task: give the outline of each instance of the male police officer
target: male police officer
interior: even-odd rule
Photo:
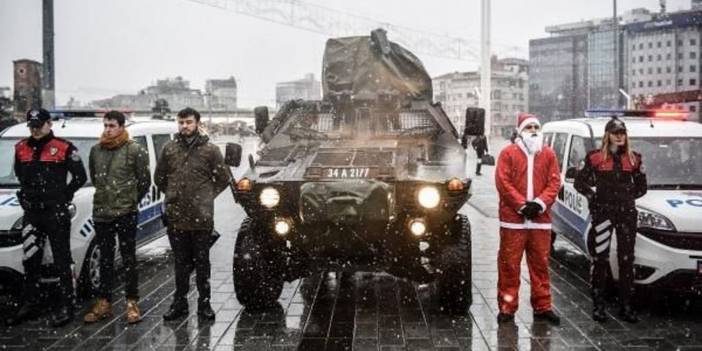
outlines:
[[[48,241],[52,250],[54,265],[59,276],[59,304],[51,319],[51,324],[56,327],[64,325],[73,319],[73,290],[71,268],[70,235],[71,217],[69,206],[74,194],[86,181],[86,173],[76,148],[70,142],[54,136],[51,130],[52,125],[50,113],[43,109],[31,109],[27,114],[28,125],[32,137],[22,139],[15,147],[15,156],[14,171],[20,183],[19,200],[24,212],[23,244],[25,253],[24,264],[25,270],[24,293],[25,301],[19,310],[5,322],[9,325],[16,325],[27,319],[38,316],[39,279],[45,243]],[[67,177],[70,172],[71,181],[67,183]]]

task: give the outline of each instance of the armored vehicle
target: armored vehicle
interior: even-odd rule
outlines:
[[[233,258],[234,288],[240,303],[248,308],[261,308],[273,304],[279,298],[284,281],[291,281],[319,271],[381,271],[419,283],[435,283],[442,306],[465,311],[471,305],[471,229],[468,217],[457,213],[470,196],[470,182],[465,173],[465,151],[460,142],[460,136],[439,104],[432,103],[431,80],[417,57],[397,44],[387,40],[383,30],[375,30],[368,36],[329,39],[326,45],[323,67],[323,99],[318,101],[291,101],[282,106],[270,122],[266,107],[256,108],[256,130],[261,139],[260,149],[254,154],[242,155],[242,146],[228,143],[225,160],[232,167],[249,167],[233,185],[234,197],[247,213],[238,233]]]

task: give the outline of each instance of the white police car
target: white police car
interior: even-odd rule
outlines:
[[[0,291],[19,292],[21,279],[24,269],[22,264],[23,250],[21,239],[23,213],[16,196],[19,184],[13,170],[15,144],[22,138],[29,136],[29,129],[23,123],[5,129],[0,135]],[[99,283],[99,263],[100,251],[96,244],[95,235],[92,218],[92,201],[94,190],[89,180],[85,186],[76,192],[71,207],[72,217],[70,243],[72,256],[74,263],[73,273],[76,278],[79,292],[86,293],[97,287]],[[102,119],[103,111],[53,111],[53,131],[55,135],[71,141],[77,148],[88,173],[88,155],[91,147],[97,143],[103,129]],[[131,118],[126,123],[130,136],[148,151],[150,167],[153,176],[157,159],[163,146],[170,140],[177,131],[177,125],[173,122],[150,120],[137,121]],[[164,235],[161,219],[163,197],[152,183],[151,189],[139,205],[137,238],[138,246]],[[51,262],[51,253],[47,245],[44,255],[44,262]],[[54,280],[48,268],[43,275],[43,280]]]
[[[647,174],[648,193],[636,201],[638,212],[638,234],[635,247],[635,279],[638,284],[681,289],[702,287],[702,124],[686,120],[686,114],[672,111],[603,111],[595,111],[595,114],[618,115],[625,122],[634,150],[642,154],[644,168]],[[573,185],[577,167],[584,159],[588,151],[600,146],[605,125],[611,117],[596,117],[566,120],[546,123],[543,128],[546,143],[554,149],[560,165],[563,185],[552,211],[554,233],[565,238],[587,254],[587,230],[590,220],[587,199],[574,189]],[[612,240],[610,263],[617,279],[616,240]]]

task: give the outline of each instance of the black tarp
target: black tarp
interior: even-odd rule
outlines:
[[[322,80],[324,99],[329,100],[341,99],[349,97],[355,100],[375,100],[384,95],[396,96],[402,99],[432,101],[432,82],[422,63],[414,54],[397,44],[387,40],[384,29],[376,29],[368,36],[334,38],[327,40],[323,61],[323,75]]]

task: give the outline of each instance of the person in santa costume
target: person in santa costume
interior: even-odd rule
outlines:
[[[500,244],[498,255],[498,302],[499,308],[498,323],[514,321],[514,315],[518,308],[520,279],[520,265],[525,251],[531,282],[531,302],[535,320],[544,320],[557,325],[561,322],[559,316],[552,310],[549,273],[548,269],[551,243],[551,220],[550,209],[556,198],[560,187],[560,174],[558,162],[554,151],[548,146],[544,146],[540,122],[536,116],[529,114],[518,115],[517,128],[518,134],[514,143],[505,147],[499,155],[495,171],[495,180],[499,198]]]

